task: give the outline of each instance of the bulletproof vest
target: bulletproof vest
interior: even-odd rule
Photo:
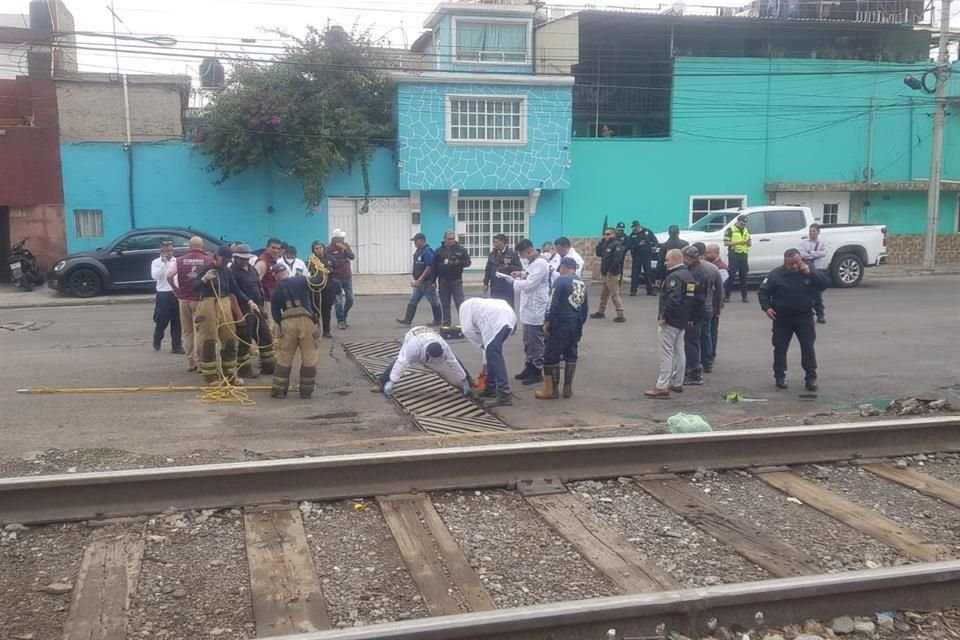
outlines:
[[[232,269],[233,276],[239,288],[252,300],[259,305],[263,303],[263,291],[260,280],[259,275],[255,269],[251,266],[246,269],[239,268],[235,263]]]
[[[270,300],[273,292],[277,286],[277,282],[274,275],[271,270],[273,266],[277,264],[276,260],[269,252],[265,251],[258,257],[266,264],[266,270],[261,282],[263,294],[265,300]]]
[[[200,250],[192,250],[176,259],[178,288],[180,292],[179,299],[186,301],[199,301],[201,297],[200,293],[194,290],[194,284],[198,273],[205,265],[210,263],[211,259],[204,253]]]

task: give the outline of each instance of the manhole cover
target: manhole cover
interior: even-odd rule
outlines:
[[[3,330],[11,332],[24,330],[31,331],[37,331],[53,325],[53,321],[46,321],[42,322],[36,321],[16,321],[14,322],[10,322],[0,323],[0,330]]]
[[[392,397],[403,410],[408,413],[419,427],[431,434],[448,434],[471,433],[509,430],[508,426],[497,417],[487,412],[474,402],[462,396],[460,392],[429,369],[418,365],[408,370],[396,387]],[[372,380],[382,373],[399,351],[399,345],[395,342],[357,342],[342,344],[346,352]]]

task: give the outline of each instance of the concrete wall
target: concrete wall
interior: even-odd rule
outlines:
[[[106,81],[106,74],[79,74],[75,79],[57,78],[57,96],[60,107],[61,140],[66,141],[91,141],[120,142],[126,139],[125,105],[122,83],[112,74],[113,81]],[[182,84],[176,81],[162,82],[128,75],[128,92],[129,96],[132,140],[139,142],[156,142],[182,138],[182,92],[189,82],[186,78]],[[96,80],[84,80],[88,76]]]
[[[214,185],[215,176],[206,172],[207,158],[188,144],[177,141],[159,144],[134,144],[130,153],[119,143],[66,143],[60,148],[63,160],[67,242],[70,251],[90,250],[103,245],[130,228],[127,154],[132,153],[134,169],[134,214],[137,228],[161,225],[189,226],[226,239],[238,239],[260,247],[270,235],[275,235],[293,242],[301,252],[306,252],[312,239],[327,239],[327,204],[326,197],[317,212],[306,212],[301,187],[297,181],[265,168],[247,171],[220,185]],[[396,161],[391,151],[382,148],[376,152],[370,169],[371,195],[384,197],[405,195],[396,186]],[[81,239],[76,237],[73,222],[74,209],[99,209],[103,211],[104,239]],[[326,196],[363,197],[363,188],[360,170],[335,173],[325,186]]]
[[[863,182],[865,171],[872,170],[873,181],[889,182],[927,178],[929,167],[932,100],[906,88],[901,80],[913,66],[832,60],[677,58],[675,69],[671,138],[656,139],[572,139],[570,187],[565,193],[564,232],[571,236],[595,236],[606,214],[612,221],[638,219],[658,231],[672,224],[688,226],[691,195],[746,195],[748,205],[766,204],[766,182]],[[887,202],[873,195],[863,221],[890,223],[900,234],[921,232],[925,217],[915,201],[923,195],[893,193]],[[960,120],[950,119],[947,125],[944,160],[944,179],[960,180]],[[945,216],[942,231],[955,231],[956,214]],[[874,104],[871,136],[871,100]]]
[[[403,83],[397,88],[399,157],[403,165],[400,171],[400,187],[413,190],[462,189],[525,190],[536,188],[551,189],[564,188],[568,185],[567,166],[570,156],[571,90],[570,86],[520,86],[464,84]],[[448,95],[527,96],[527,143],[522,145],[482,145],[469,143],[452,145],[446,143],[446,112]]]
[[[36,257],[41,271],[45,272],[67,252],[63,204],[42,204],[30,206],[11,207],[9,211],[9,236],[12,244],[28,237],[27,247]],[[4,256],[9,247],[4,247]]]

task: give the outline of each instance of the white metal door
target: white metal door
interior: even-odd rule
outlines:
[[[353,270],[358,274],[401,274],[409,271],[412,252],[409,198],[380,198],[370,199],[367,212],[361,212],[363,199],[336,199],[330,198],[329,203],[329,219],[330,231],[339,227],[348,234],[347,242],[352,246],[357,257]]]

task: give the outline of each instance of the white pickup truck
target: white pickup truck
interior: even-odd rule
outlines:
[[[739,215],[745,215],[753,242],[749,254],[750,276],[760,278],[782,263],[785,250],[797,247],[807,236],[808,226],[816,221],[809,207],[772,205],[712,211],[685,230],[681,230],[680,238],[690,243],[698,242],[723,244],[724,234]],[[861,282],[866,267],[877,266],[886,262],[887,229],[881,225],[823,224],[821,236],[829,245],[829,272],[834,287],[855,287]],[[668,238],[668,233],[658,233],[657,238],[662,243]],[[725,247],[720,255],[725,258],[727,252]]]

